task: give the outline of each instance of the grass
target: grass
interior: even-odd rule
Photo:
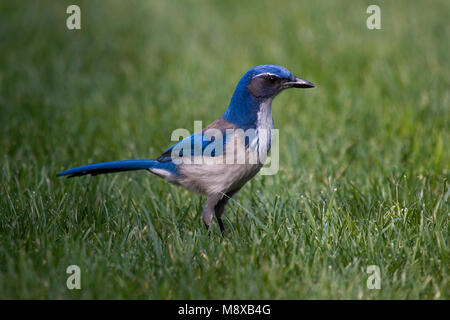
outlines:
[[[449,299],[449,199],[450,83],[448,45],[449,34],[449,1],[381,1],[382,30],[366,29],[366,7],[373,2],[297,1],[79,1],[82,13],[82,30],[67,31],[65,8],[74,1],[1,1],[0,12],[0,298],[62,299],[115,298],[173,299],[254,299]],[[266,63],[282,64],[295,74],[316,83],[317,89],[284,91],[274,102],[275,127],[280,129],[280,172],[275,176],[258,176],[245,186],[228,208],[225,219],[229,237],[222,239],[215,222],[212,237],[208,237],[200,220],[203,199],[144,172],[138,172],[73,179],[55,179],[57,171],[92,162],[155,157],[171,144],[170,135],[175,128],[193,129],[194,119],[207,124],[222,114],[241,75],[252,66]],[[66,289],[66,267],[75,264],[81,267],[81,290]],[[381,267],[381,290],[369,290],[366,285],[368,265]]]

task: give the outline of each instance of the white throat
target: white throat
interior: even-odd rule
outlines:
[[[261,103],[260,108],[257,114],[257,129],[265,129],[269,130],[273,129],[272,105],[272,98],[269,98]]]
[[[273,125],[272,108],[272,98],[270,98],[261,103],[260,108],[257,114],[256,135],[255,140],[251,141],[250,145],[251,149],[257,151],[259,156],[259,160],[263,163],[267,156],[267,154],[270,149],[271,145]]]

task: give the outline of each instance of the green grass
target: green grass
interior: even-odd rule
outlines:
[[[78,1],[82,11],[82,31],[66,30],[66,7],[75,1],[10,1],[0,3],[0,298],[64,299],[93,298],[133,298],[156,299],[192,298],[347,299],[449,299],[449,220],[450,62],[448,50],[450,10],[449,1],[381,1],[382,30],[374,31],[366,29],[366,8],[372,1],[351,2],[319,1]],[[207,237],[200,217],[204,199],[144,172],[138,172],[74,179],[55,179],[55,174],[63,169],[98,161],[156,157],[171,144],[170,135],[175,128],[193,129],[193,120],[211,121],[223,114],[240,75],[253,66],[267,63],[280,64],[318,86],[312,90],[290,90],[281,94],[274,102],[275,127],[280,129],[280,172],[273,176],[258,176],[243,188],[229,207],[225,216],[228,238],[222,240],[215,222],[212,236]],[[82,290],[67,290],[65,268],[72,264],[80,265]],[[368,265],[380,266],[382,290],[369,290],[366,286]]]

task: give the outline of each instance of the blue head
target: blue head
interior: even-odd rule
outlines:
[[[286,69],[277,65],[260,65],[249,70],[239,81],[233,95],[228,108],[224,115],[226,120],[241,126],[251,126],[256,122],[257,114],[262,103],[272,99],[279,93],[284,90],[290,88],[311,88],[315,86],[310,82],[296,77]]]

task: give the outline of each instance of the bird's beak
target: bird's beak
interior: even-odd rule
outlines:
[[[286,82],[284,83],[283,88],[314,88],[315,86],[314,84],[306,80],[296,77],[295,80],[296,81]]]

